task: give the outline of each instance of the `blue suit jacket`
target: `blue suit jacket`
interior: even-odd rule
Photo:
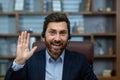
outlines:
[[[62,80],[97,80],[96,77],[93,72],[92,68],[87,61],[86,57],[83,55],[79,53],[73,52],[71,52],[67,50],[65,50],[65,57],[63,67],[63,71]],[[45,49],[42,50],[34,54],[26,63],[24,67],[25,68],[23,68],[18,71],[13,71],[13,69],[11,67],[9,68],[5,77],[5,80],[45,80],[45,68],[46,64],[45,53]]]

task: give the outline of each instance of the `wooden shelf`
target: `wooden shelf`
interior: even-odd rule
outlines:
[[[1,59],[14,59],[16,57],[14,56],[9,56],[11,55],[5,56],[1,55],[0,58]]]
[[[98,77],[98,80],[117,80],[117,77]]]
[[[116,55],[94,55],[94,58],[116,58]],[[0,58],[15,58],[15,56],[4,56],[0,55]]]
[[[97,59],[101,58],[105,59],[116,58],[116,55],[94,55],[94,58]]]
[[[90,37],[92,35],[90,34],[73,34],[70,36],[74,37],[81,36]]]
[[[81,11],[79,12],[65,12],[68,14],[77,14],[82,15],[80,14],[85,15],[116,15],[116,12],[115,11],[107,12],[98,12],[88,11],[84,12],[86,11]]]
[[[78,12],[62,12],[60,13],[72,14],[76,14],[74,15],[78,14],[81,15],[79,14],[86,15],[115,15],[117,13],[115,11],[107,12],[103,11],[105,12],[91,12],[93,11],[89,12],[91,11],[85,12],[86,11],[82,11]],[[16,11],[12,12],[0,12],[0,15],[9,15],[22,14],[29,14],[33,15],[38,14],[43,15],[41,14],[45,15],[46,13],[46,15],[52,13],[50,12],[41,12],[43,11],[39,12],[35,12],[23,11],[18,12],[20,11],[16,12],[18,11],[14,12]]]
[[[0,12],[0,15],[15,15],[17,13],[15,12]]]
[[[20,34],[0,34],[0,37],[16,37]]]
[[[0,80],[4,80],[4,78],[2,77],[0,77]]]
[[[92,33],[88,34],[82,33],[84,34],[80,33],[82,34],[73,34],[70,36],[89,36],[87,37],[92,36],[98,36],[103,37],[101,36],[106,37],[108,37],[111,36],[109,37],[113,36],[113,37],[117,35],[114,33]]]
[[[20,35],[18,34],[0,34],[0,37],[18,37]],[[41,34],[32,34],[31,32],[31,36],[40,37],[41,37]]]
[[[102,36],[106,37],[111,36],[116,36],[116,33],[93,33],[90,35],[97,36]]]
[[[94,58],[116,58],[116,55],[94,55]],[[0,56],[0,59],[14,59],[16,57],[14,56],[8,55],[10,56]]]

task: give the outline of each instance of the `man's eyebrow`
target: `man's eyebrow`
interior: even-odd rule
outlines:
[[[49,29],[49,31],[57,31],[54,29]]]
[[[66,29],[64,30],[60,30],[63,31],[69,31]]]
[[[59,30],[62,31],[67,31],[67,29],[61,29],[63,30]],[[58,30],[56,29],[50,28],[49,30]]]

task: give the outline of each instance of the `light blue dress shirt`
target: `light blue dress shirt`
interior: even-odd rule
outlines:
[[[65,51],[63,51],[63,53],[61,55],[56,61],[52,58],[50,56],[47,51],[46,49],[46,69],[45,76],[45,80],[62,80],[63,67],[64,59]],[[18,65],[15,61],[15,59],[12,66],[12,67],[14,71],[18,71],[19,69],[23,68],[25,64],[21,65]]]
[[[50,56],[47,51],[46,49],[46,73],[45,80],[62,80],[63,67],[64,59],[64,54],[65,54],[63,50],[63,53],[61,55],[56,61],[52,58]]]

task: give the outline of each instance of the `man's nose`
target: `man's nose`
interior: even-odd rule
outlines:
[[[55,39],[56,41],[60,41],[60,34],[56,34]]]

